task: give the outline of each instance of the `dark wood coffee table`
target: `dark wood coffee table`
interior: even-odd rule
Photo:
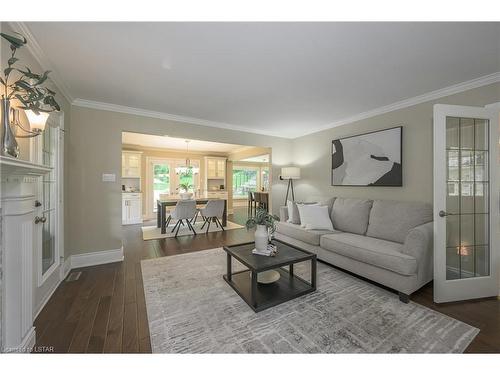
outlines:
[[[222,277],[256,313],[260,311],[312,292],[316,290],[316,268],[317,260],[315,254],[277,240],[271,242],[277,246],[280,252],[274,257],[269,257],[251,254],[255,246],[253,242],[232,246],[223,247],[227,254],[227,274]],[[309,282],[294,274],[294,264],[304,261],[311,261],[311,277]],[[270,284],[262,284],[257,282],[257,274],[269,270],[274,270],[280,273],[280,279]],[[249,269],[232,273],[232,257]]]

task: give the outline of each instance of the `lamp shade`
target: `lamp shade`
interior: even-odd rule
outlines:
[[[284,179],[300,179],[300,168],[298,167],[284,167],[282,168],[281,169],[281,177]]]
[[[29,121],[31,129],[38,129],[42,132],[45,128],[46,122],[48,118],[49,114],[49,113],[45,112],[41,112],[37,115],[31,110],[26,110],[25,113]]]

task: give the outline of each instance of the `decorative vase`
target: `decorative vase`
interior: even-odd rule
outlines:
[[[192,198],[193,194],[192,192],[183,192],[185,193],[180,193],[180,196],[182,200],[188,200]]]
[[[10,123],[10,102],[7,98],[2,98],[1,103],[2,101],[2,138],[1,136],[2,144],[2,149],[1,151],[2,155],[10,156],[16,158],[19,156],[19,148],[16,140],[11,128]]]
[[[257,225],[257,228],[255,232],[255,246],[256,250],[261,251],[265,251],[267,250],[268,240],[268,231],[266,226],[264,225]]]

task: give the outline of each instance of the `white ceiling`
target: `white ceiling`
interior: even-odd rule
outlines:
[[[186,140],[187,139],[136,133],[130,132],[122,132],[122,144],[146,147],[186,151]],[[251,146],[247,146],[196,140],[189,140],[189,152],[209,152],[226,153],[237,152],[252,148]]]
[[[254,132],[293,137],[319,129],[343,119],[409,98],[500,71],[500,23],[77,23],[25,23],[72,97],[206,120],[211,122],[234,125]]]

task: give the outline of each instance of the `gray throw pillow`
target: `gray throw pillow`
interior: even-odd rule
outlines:
[[[337,198],[333,204],[332,215],[332,221],[335,229],[345,232],[363,235],[366,233],[368,224],[370,211],[372,206],[372,200],[347,198]]]

